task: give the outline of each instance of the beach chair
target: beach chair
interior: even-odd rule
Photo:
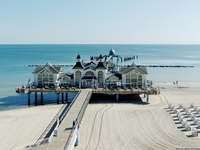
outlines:
[[[190,108],[194,108],[194,103],[190,103]]]
[[[198,135],[198,129],[194,127],[192,129],[192,136],[197,137]]]
[[[173,111],[175,114],[178,112],[176,108],[174,108]]]
[[[184,117],[180,116],[178,118],[181,124],[183,122],[183,118]]]
[[[196,118],[194,120],[194,124],[197,125],[198,125],[198,121],[200,124],[200,120]]]
[[[185,125],[185,129],[188,131],[191,131],[191,128],[187,122]]]
[[[200,109],[197,109],[196,112],[199,113],[200,113]]]
[[[177,114],[178,118],[179,118],[183,117],[179,114]]]
[[[196,111],[200,108],[197,106],[195,106],[194,109]]]
[[[186,113],[187,117],[191,117],[191,113],[190,110],[187,110]]]
[[[186,112],[187,110],[187,108],[185,107],[183,107],[183,111]]]
[[[173,111],[175,107],[173,106],[171,106],[170,110]]]
[[[183,104],[179,104],[179,107],[177,108],[182,109],[183,108]]]
[[[187,121],[182,120],[181,124],[182,122],[182,127],[185,127],[187,123]]]
[[[194,121],[195,121],[195,117],[194,114],[191,114],[191,120]]]
[[[200,127],[200,121],[197,121],[197,125],[199,129]]]
[[[184,126],[185,122],[182,118],[181,121],[180,121],[182,125],[183,128]]]

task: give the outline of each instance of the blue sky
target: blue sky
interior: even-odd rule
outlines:
[[[200,44],[200,0],[56,0],[0,0],[0,44]]]

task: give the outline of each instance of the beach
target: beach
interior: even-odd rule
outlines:
[[[160,95],[150,95],[150,104],[147,104],[144,95],[140,95],[140,102],[131,99],[125,100],[121,99],[120,102],[113,102],[104,100],[104,102],[93,102],[89,104],[84,115],[80,128],[80,145],[74,148],[76,150],[111,150],[154,149],[162,149],[191,148],[200,148],[200,137],[193,137],[187,136],[192,133],[181,131],[173,119],[167,108],[169,103],[171,103],[177,107],[180,103],[188,107],[191,103],[200,106],[199,96],[200,92],[199,90],[193,90],[193,88],[199,88],[200,84],[196,83],[179,83],[179,85],[175,85],[172,83],[160,83],[154,85],[160,87],[161,93]],[[1,150],[22,149],[28,145],[34,144],[44,131],[63,105],[56,105],[46,105],[21,109],[2,111],[0,113],[0,134],[1,132],[0,141],[1,141],[0,148]]]
[[[49,124],[53,119],[59,111],[63,105],[58,105],[54,104],[56,105],[48,105],[33,107],[28,108],[11,110],[5,111],[0,111],[0,134],[1,132],[0,141],[0,150],[23,149],[25,146],[33,144],[37,141]]]
[[[180,102],[185,106],[189,106],[190,103],[200,106],[199,95],[200,95],[200,91],[185,90],[181,88],[176,90],[165,89],[161,89],[161,95],[154,95],[150,96],[150,104],[146,104],[130,103],[123,103],[122,99],[120,103],[106,103],[102,104],[98,103],[89,104],[80,127],[80,146],[75,147],[75,150],[92,150],[96,149],[103,150],[128,150],[137,149],[141,150],[148,149],[156,149],[161,150],[165,149],[192,148],[200,148],[199,137],[188,137],[184,132],[179,129],[175,123],[171,114],[167,111],[168,103],[171,103],[177,107]],[[181,83],[181,85],[189,88],[198,87],[199,84],[185,83]],[[164,83],[156,85],[169,86],[175,86],[171,83]],[[142,100],[145,101],[142,94],[141,96]]]

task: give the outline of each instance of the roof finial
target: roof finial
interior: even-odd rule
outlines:
[[[93,61],[94,59],[93,55],[92,57],[91,55],[90,60]]]
[[[78,54],[76,59],[81,59],[80,54]]]
[[[102,54],[100,54],[99,59],[102,60],[103,58]]]

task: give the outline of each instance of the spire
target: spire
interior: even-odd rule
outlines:
[[[76,59],[81,59],[80,54],[78,54]]]
[[[99,59],[101,62],[103,58],[102,54],[100,54]]]
[[[94,59],[93,55],[92,57],[91,55],[90,60],[93,61]]]
[[[78,54],[76,58],[78,63],[79,61],[80,63],[81,59],[80,54]]]

